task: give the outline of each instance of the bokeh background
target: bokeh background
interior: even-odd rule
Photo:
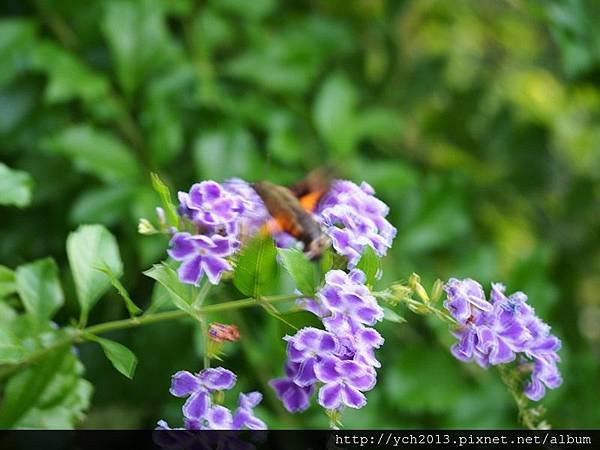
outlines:
[[[82,223],[103,223],[117,236],[127,271],[123,280],[136,302],[147,307],[153,300],[153,283],[140,272],[165,257],[166,239],[136,235],[138,218],[153,218],[158,199],[150,187],[149,171],[156,171],[175,189],[187,190],[195,180],[235,177],[290,183],[323,163],[332,162],[344,178],[371,183],[391,208],[390,218],[399,234],[384,263],[385,274],[380,287],[418,271],[427,287],[437,278],[473,276],[484,284],[503,280],[509,291],[524,290],[539,314],[562,340],[564,386],[545,397],[546,419],[555,427],[597,427],[600,423],[600,70],[600,3],[594,0],[455,0],[335,0],[289,1],[263,0],[93,0],[3,0],[0,12],[0,157],[13,171],[0,176],[20,186],[17,204],[0,206],[0,264],[12,267],[48,255],[58,261],[68,302],[55,320],[63,326],[78,313],[64,247],[66,235]],[[383,366],[365,409],[345,414],[346,427],[517,427],[516,407],[496,373],[454,360],[447,351],[452,341],[445,326],[406,311],[407,324],[385,322],[380,329],[388,341],[379,354]],[[92,406],[77,427],[152,428],[159,417],[179,424],[181,401],[168,396],[170,374],[181,369],[198,370],[201,365],[198,330],[192,322],[178,321],[110,334],[140,357],[133,382],[116,373],[97,347],[87,343],[79,348],[87,379],[94,385]],[[285,414],[265,383],[282,372],[286,326],[258,311],[213,318],[239,324],[244,340],[228,348],[223,364],[239,373],[238,389],[258,389],[268,394],[258,413],[273,427],[327,427],[328,421],[319,407],[297,416]],[[92,324],[125,317],[127,312],[112,292],[92,311]],[[215,299],[242,298],[232,287],[215,292]],[[306,324],[308,315],[295,314],[289,320]]]

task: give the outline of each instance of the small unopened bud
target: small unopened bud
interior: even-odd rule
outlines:
[[[408,281],[408,286],[413,289],[415,289],[415,286],[420,283],[420,277],[418,274],[414,273],[412,273],[409,278]]]
[[[437,302],[441,299],[443,292],[443,282],[439,279],[437,279],[434,283],[434,284],[431,291],[431,298],[432,302]]]
[[[155,211],[158,219],[158,222],[161,228],[166,228],[167,224],[165,210],[161,207],[156,207]]]
[[[225,396],[223,391],[216,391],[214,392],[213,393],[213,402],[216,404],[223,404]]]
[[[414,288],[414,289],[418,297],[425,303],[430,303],[430,299],[429,296],[423,286],[419,283],[418,282]]]
[[[150,221],[144,218],[140,218],[138,224],[138,233],[139,233],[143,235],[150,235],[157,234],[158,230],[154,227]]]
[[[412,290],[408,287],[401,284],[396,284],[391,286],[391,290],[393,295],[398,301],[398,302],[403,301],[407,299],[410,299],[412,294]]]
[[[209,325],[207,345],[206,353],[209,358],[218,358],[225,343],[228,342],[234,342],[240,339],[240,335],[236,325],[230,325],[213,322]]]

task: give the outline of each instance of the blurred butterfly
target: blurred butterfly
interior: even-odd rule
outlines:
[[[285,231],[304,244],[304,251],[307,257],[312,260],[320,258],[323,253],[331,244],[331,238],[324,233],[320,225],[314,218],[312,214],[316,209],[321,198],[329,191],[333,177],[332,169],[321,168],[313,171],[304,179],[289,188],[266,181],[259,181],[251,185],[261,198],[272,218],[266,225],[266,231],[272,233]]]

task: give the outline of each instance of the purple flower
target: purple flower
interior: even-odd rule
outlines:
[[[343,405],[357,409],[362,407],[367,403],[365,395],[360,391],[367,391],[373,388],[376,382],[375,371],[371,368],[353,360],[342,360],[338,358],[324,356],[316,368],[317,378],[324,383],[319,391],[318,398],[319,404],[327,409],[338,409]]]
[[[266,429],[266,424],[254,415],[253,408],[257,406],[262,399],[262,394],[255,392],[240,395],[238,407],[234,416],[227,407],[212,403],[211,394],[216,391],[229,390],[235,385],[236,375],[223,367],[204,369],[195,375],[187,371],[180,371],[173,375],[170,393],[177,397],[189,397],[182,408],[185,429],[189,430],[204,429]],[[157,429],[167,430],[171,429],[165,421],[161,420],[157,425]]]
[[[533,308],[526,303],[527,297],[523,292],[517,292],[507,297],[504,293],[506,288],[501,284],[493,282],[490,297],[491,302],[487,301],[480,284],[470,279],[460,280],[451,278],[444,288],[449,299],[443,304],[460,325],[454,333],[459,341],[450,350],[457,359],[464,361],[474,360],[482,367],[508,363],[519,358],[520,365],[532,366],[531,379],[525,387],[524,392],[531,400],[540,400],[545,393],[545,388],[556,388],[563,382],[556,363],[560,360],[557,352],[560,348],[560,340],[550,333],[550,327],[537,317]]]
[[[294,382],[300,366],[300,364],[287,361],[285,368],[286,377],[272,380],[269,383],[283,403],[284,407],[290,412],[294,413],[306,410],[310,404],[310,399],[314,389],[312,385],[306,386],[300,386]]]
[[[339,253],[348,258],[349,267],[354,267],[358,262],[363,251],[366,246],[372,247],[379,256],[385,255],[391,246],[397,230],[389,222],[386,217],[389,212],[388,206],[374,196],[374,190],[370,185],[364,182],[359,186],[349,181],[343,180],[335,180],[330,190],[320,202],[317,213],[321,223],[327,228],[327,232],[332,239],[334,249]]]
[[[180,203],[179,210],[179,214],[187,217],[198,227],[199,231],[209,234],[218,233],[235,233],[237,230],[237,221],[244,210],[244,202],[242,197],[223,188],[220,184],[213,181],[202,181],[204,182],[194,184],[188,193],[184,192],[179,192],[178,196]]]
[[[170,242],[170,248],[168,251],[169,256],[182,263],[178,270],[179,279],[185,283],[199,285],[202,275],[206,274],[210,283],[217,285],[223,272],[232,270],[232,267],[226,258],[232,254],[237,249],[238,243],[227,238],[216,234],[210,237],[203,235],[192,235],[186,232],[175,233]]]
[[[326,284],[316,295],[314,299],[302,299],[298,303],[316,315],[322,320],[326,330],[309,327],[300,330],[293,336],[286,336],[288,360],[286,364],[286,377],[269,382],[289,412],[298,412],[307,409],[310,403],[310,398],[316,386],[320,385],[318,399],[320,405],[327,409],[335,409],[340,410],[344,407],[360,408],[367,403],[363,392],[373,389],[376,380],[375,367],[381,367],[374,354],[374,350],[383,344],[383,339],[379,333],[366,325],[372,325],[383,318],[383,311],[364,283],[366,278],[362,271],[355,269],[348,274],[340,270],[329,271],[325,277]]]
[[[322,319],[327,330],[342,329],[348,332],[354,331],[362,325],[372,325],[383,319],[383,310],[364,284],[366,277],[360,269],[354,269],[348,274],[340,270],[333,270],[328,272],[325,277],[325,286],[317,293],[317,298],[325,308],[332,314]]]
[[[232,423],[234,429],[242,429],[263,430],[267,429],[266,423],[254,415],[253,408],[257,406],[262,400],[262,395],[258,392],[252,392],[247,394],[241,393],[239,397],[239,406],[233,418]]]

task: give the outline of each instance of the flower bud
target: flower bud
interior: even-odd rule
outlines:
[[[150,221],[144,218],[140,218],[138,224],[138,233],[144,235],[150,235],[157,234],[158,230],[154,227]]]
[[[431,291],[431,299],[433,303],[437,302],[441,299],[443,292],[443,287],[444,283],[439,279],[437,279],[434,283],[434,284]]]

